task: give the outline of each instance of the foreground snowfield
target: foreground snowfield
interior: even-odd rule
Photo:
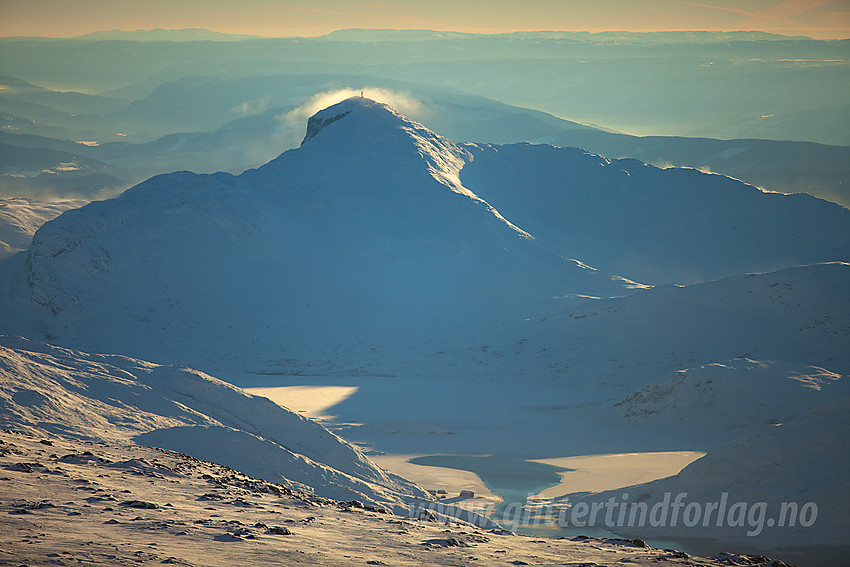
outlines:
[[[580,150],[526,145],[496,146],[452,143],[379,103],[356,97],[316,113],[301,147],[243,175],[178,173],[155,177],[112,199],[67,212],[39,229],[29,250],[0,261],[0,330],[3,334],[2,426],[69,441],[151,444],[211,460],[296,489],[311,487],[318,495],[403,510],[411,498],[429,497],[423,489],[374,465],[365,454],[415,455],[493,456],[492,463],[523,463],[605,453],[708,452],[675,476],[638,493],[647,505],[677,490],[710,503],[733,491],[741,501],[817,503],[820,518],[806,529],[761,530],[752,536],[722,529],[631,530],[632,535],[659,533],[679,538],[713,538],[794,557],[803,545],[840,546],[850,527],[841,507],[850,497],[843,475],[849,429],[843,405],[850,394],[850,210],[803,195],[774,195],[734,180],[691,170],[653,168],[632,160],[607,160]],[[233,386],[256,388],[321,386],[348,393],[325,414],[324,427]],[[534,503],[569,512],[577,501],[599,502],[570,485],[566,471],[555,499],[537,495],[547,487],[532,485]],[[479,481],[496,491],[483,470]]]
[[[336,501],[299,493],[281,485],[256,479],[238,471],[177,453],[125,443],[88,442],[0,430],[0,475],[4,488],[0,500],[0,563],[12,565],[151,565],[172,564],[192,566],[273,565],[324,565],[343,566],[382,565],[612,565],[616,564],[721,566],[726,565],[785,565],[762,558],[722,553],[712,560],[649,547],[640,540],[542,539],[512,535],[508,532],[393,516],[355,502]]]

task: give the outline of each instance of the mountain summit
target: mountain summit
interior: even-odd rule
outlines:
[[[402,115],[388,105],[360,96],[350,98],[320,111],[309,119],[302,149],[307,143],[307,150],[333,154],[344,161],[347,170],[374,171],[385,177],[405,165],[410,168],[407,172],[412,175],[425,174],[451,190],[473,200],[522,236],[530,238],[528,233],[510,223],[493,208],[461,183],[459,176],[462,169],[473,158],[470,150],[436,134],[422,125]],[[390,183],[403,190],[398,183]]]
[[[307,141],[317,135],[322,129],[356,111],[354,118],[346,123],[349,133],[352,129],[352,122],[359,122],[359,128],[369,128],[383,123],[391,128],[395,126],[414,123],[387,105],[364,97],[360,96],[350,98],[320,111],[308,119],[307,130],[302,145]]]
[[[469,151],[400,114],[388,105],[362,97],[353,97],[318,112],[308,120],[307,131],[301,148],[337,154],[342,158],[349,157],[349,161],[358,160],[362,169],[372,166],[377,166],[386,173],[391,173],[394,166],[405,164],[417,168],[422,168],[447,187],[467,196],[473,196],[472,192],[463,188],[458,178],[459,172],[472,157]]]

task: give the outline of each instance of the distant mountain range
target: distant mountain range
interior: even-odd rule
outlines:
[[[580,33],[542,32],[494,35],[468,35],[428,31],[344,30],[318,38],[226,38],[195,30],[166,32],[152,31],[108,33],[80,39],[1,38],[0,45],[5,55],[0,73],[63,91],[109,93],[147,79],[159,84],[190,76],[241,78],[255,76],[320,74],[363,75],[454,90],[543,111],[575,121],[596,123],[634,134],[807,141],[838,145],[850,144],[846,126],[850,112],[847,101],[847,41],[822,41],[747,32]]]
[[[319,38],[338,41],[377,42],[410,41],[428,41],[454,39],[508,39],[589,42],[607,43],[612,42],[630,42],[636,44],[678,44],[721,43],[732,42],[813,40],[804,36],[788,36],[758,31],[737,31],[723,32],[701,31],[638,32],[616,31],[590,32],[556,31],[528,31],[497,34],[486,34],[410,29],[406,30],[390,29],[370,29],[351,28],[336,30]],[[172,30],[178,35],[183,30]]]
[[[558,118],[545,113],[439,89],[363,76],[309,76],[233,78],[190,77],[137,91],[149,94],[134,102],[117,99],[49,91],[6,76],[3,80],[8,86],[0,105],[12,117],[0,134],[5,149],[0,155],[0,195],[9,196],[89,198],[112,195],[152,175],[180,170],[210,173],[223,170],[235,173],[264,164],[285,149],[296,147],[302,138],[307,106],[301,92],[335,92],[345,85],[365,84],[408,103],[404,110],[415,119],[450,139],[488,143],[539,142],[578,147],[612,158],[633,157],[654,165],[695,167],[735,177],[760,187],[785,193],[804,192],[843,204],[850,205],[850,147],[810,143],[761,140],[721,140],[656,136],[644,137],[629,136]],[[100,107],[106,114],[87,114]],[[44,103],[34,109],[33,100]]]
[[[171,29],[153,28],[155,29],[119,30],[99,31],[75,37],[74,39],[88,41],[167,41],[171,42],[204,41],[240,41],[248,39],[256,39],[260,36],[215,32],[207,29],[195,28]]]

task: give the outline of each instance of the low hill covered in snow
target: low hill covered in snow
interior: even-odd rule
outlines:
[[[412,483],[381,470],[353,446],[313,421],[291,412],[262,397],[254,397],[223,381],[187,368],[163,366],[117,355],[92,355],[4,335],[0,339],[0,427],[41,435],[93,441],[130,442],[171,449],[235,468],[261,478],[299,490],[315,490],[318,495],[344,500],[355,500],[405,511],[405,499],[426,497],[427,493]]]

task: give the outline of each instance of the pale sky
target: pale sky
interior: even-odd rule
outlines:
[[[365,28],[426,29],[489,33],[536,30],[599,31],[610,30],[645,31],[682,30],[758,30],[791,35],[806,35],[818,38],[850,38],[850,0],[419,0],[386,0],[382,2],[345,0],[0,0],[0,36],[28,36],[70,37],[102,30],[205,28],[220,32],[272,36],[314,36],[345,28]]]

